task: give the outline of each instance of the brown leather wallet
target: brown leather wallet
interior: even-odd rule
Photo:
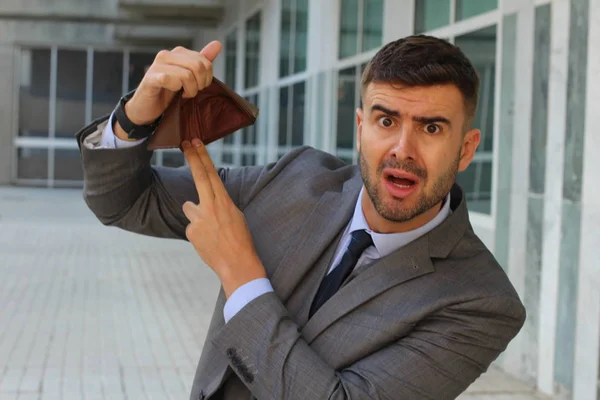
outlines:
[[[198,138],[206,145],[224,137],[240,129],[254,124],[259,112],[258,107],[248,101],[229,88],[222,82],[214,77],[212,83],[192,99],[183,99],[181,91],[177,94],[165,112],[158,127],[149,140],[147,146],[148,150],[175,148],[180,148],[183,141]]]

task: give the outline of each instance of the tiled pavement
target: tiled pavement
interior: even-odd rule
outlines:
[[[0,187],[0,400],[187,399],[196,365],[206,333],[218,285],[215,277],[199,260],[187,243],[139,236],[103,226],[95,220],[84,204],[79,190],[16,189]],[[475,383],[461,400],[537,400],[529,387],[493,369]]]

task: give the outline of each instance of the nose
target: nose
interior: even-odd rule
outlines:
[[[400,129],[399,129],[395,139],[395,142],[391,150],[391,155],[395,158],[404,161],[416,161],[416,140],[417,138],[411,126],[404,126]]]

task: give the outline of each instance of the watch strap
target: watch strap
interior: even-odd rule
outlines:
[[[160,123],[162,116],[158,118],[150,124],[142,125],[136,125],[128,118],[125,112],[125,104],[133,97],[135,90],[128,93],[121,98],[115,110],[114,115],[116,120],[124,131],[125,131],[130,139],[142,139],[150,136],[156,129]]]

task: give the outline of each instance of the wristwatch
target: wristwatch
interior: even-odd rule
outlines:
[[[129,139],[135,139],[135,140],[147,138],[154,133],[161,121],[162,115],[153,122],[145,125],[136,125],[128,118],[125,112],[125,104],[132,98],[135,93],[135,89],[122,97],[117,106],[114,113],[116,119],[121,127],[127,134]]]

